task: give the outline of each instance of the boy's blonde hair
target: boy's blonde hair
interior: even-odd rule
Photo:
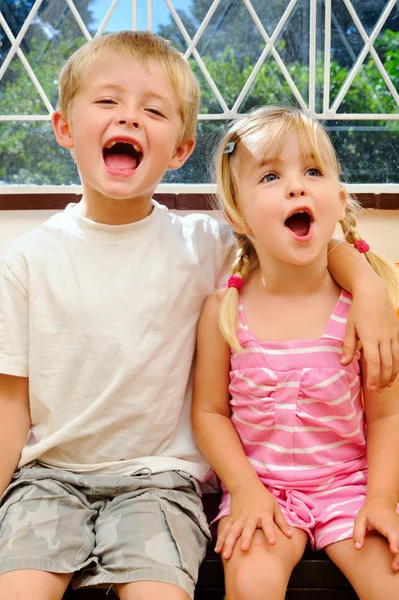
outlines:
[[[235,121],[221,140],[216,152],[215,165],[219,196],[218,206],[230,224],[245,232],[247,228],[242,209],[242,205],[238,194],[239,160],[236,149],[240,143],[249,144],[254,151],[257,147],[265,153],[276,142],[278,155],[288,135],[297,130],[301,146],[306,154],[312,153],[316,166],[323,170],[323,162],[327,161],[339,181],[341,170],[334,148],[326,131],[322,126],[299,109],[274,106],[255,109]],[[225,292],[220,309],[220,327],[224,337],[231,347],[237,351],[242,350],[236,335],[238,308],[238,290],[232,286]],[[257,262],[256,251],[249,235],[235,233],[235,257],[232,267],[232,273],[239,276],[244,280]],[[376,273],[387,283],[393,301],[397,307],[399,296],[399,288],[397,272],[392,264],[373,252],[369,251],[364,255]],[[362,238],[356,230],[355,210],[360,206],[347,194],[348,199],[344,220],[340,223],[344,237],[349,244],[353,244]],[[234,143],[234,150],[229,153],[225,152],[229,143]],[[320,151],[320,140],[323,140],[323,158]]]
[[[59,79],[59,109],[63,116],[68,120],[75,96],[86,74],[96,61],[108,52],[113,52],[124,58],[134,58],[145,68],[150,69],[150,63],[154,61],[162,66],[169,78],[180,103],[180,112],[183,124],[179,144],[189,139],[195,139],[197,118],[199,109],[200,91],[199,85],[188,63],[178,51],[168,42],[156,34],[146,31],[134,31],[126,30],[98,37],[86,43],[73,53],[61,71]]]

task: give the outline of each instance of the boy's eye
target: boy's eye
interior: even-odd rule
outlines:
[[[112,105],[117,103],[113,100],[114,99],[109,98],[103,98],[96,101],[96,104],[105,104]]]
[[[315,167],[311,167],[313,168],[309,168],[306,170],[306,174],[312,177],[315,177],[322,176],[322,174],[321,170]]]
[[[278,179],[278,177],[276,173],[270,172],[263,176],[261,181],[264,182],[270,182]]]
[[[153,108],[147,108],[146,110],[152,114],[154,114],[158,116],[165,117],[165,114],[161,111],[159,109]]]

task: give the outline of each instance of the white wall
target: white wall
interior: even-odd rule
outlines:
[[[374,250],[381,254],[386,258],[394,262],[399,262],[399,210],[393,211],[365,210],[358,215],[358,221],[359,231]],[[57,211],[50,211],[46,210],[40,211],[0,211],[0,256],[13,239],[48,219],[48,218]]]

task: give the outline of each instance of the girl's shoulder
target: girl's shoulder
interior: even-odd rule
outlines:
[[[206,299],[203,307],[202,314],[206,313],[206,314],[210,315],[214,313],[219,313],[220,306],[228,288],[223,286],[222,288],[218,288],[213,291]]]

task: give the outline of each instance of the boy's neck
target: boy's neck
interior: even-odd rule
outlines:
[[[151,200],[151,196],[146,195],[141,197],[126,199],[114,199],[99,195],[93,198],[91,194],[84,194],[78,206],[79,214],[84,217],[98,223],[109,225],[123,225],[140,221],[150,215],[153,209]]]

